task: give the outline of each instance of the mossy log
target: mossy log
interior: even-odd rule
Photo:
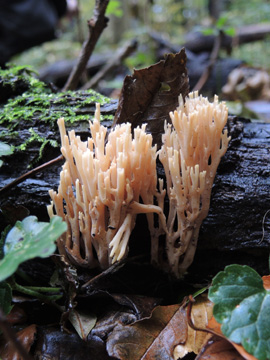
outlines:
[[[212,192],[210,211],[201,228],[196,259],[199,266],[207,268],[215,263],[216,269],[222,264],[231,263],[234,256],[240,261],[239,253],[251,253],[251,257],[258,255],[265,259],[269,256],[268,250],[270,241],[270,214],[266,212],[270,209],[270,123],[253,122],[240,118],[230,117],[228,124],[228,129],[232,138],[229,148],[218,169]],[[16,125],[17,136],[13,137],[12,132],[10,138],[6,137],[6,142],[12,141],[14,146],[26,142],[27,145],[24,150],[18,150],[12,155],[3,158],[4,162],[0,172],[0,187],[4,186],[29,170],[28,165],[36,166],[55,158],[61,154],[59,149],[60,139],[56,121],[44,121],[41,114],[35,113],[30,125],[37,137],[27,143],[29,136],[29,123],[25,120]],[[0,194],[0,202],[1,210],[0,217],[1,231],[19,211],[19,205],[27,208],[32,215],[36,215],[41,220],[48,220],[46,206],[51,202],[48,193],[50,188],[57,189],[59,181],[59,175],[63,162],[60,162],[48,168],[7,191]],[[89,134],[88,121],[82,119],[66,126],[75,130],[76,134],[86,139]],[[101,112],[108,117],[103,123],[109,127],[117,106],[116,101],[109,101],[101,106]],[[95,107],[93,102],[80,107],[79,111],[84,113],[90,120],[93,116]],[[41,155],[40,150],[41,145],[40,138],[48,140],[45,145]],[[139,235],[141,226],[135,230],[133,237]],[[0,132],[6,132],[5,124],[0,125]],[[78,101],[69,94],[69,103]],[[56,102],[50,105],[56,109],[61,105]],[[85,96],[89,96],[89,94],[80,94],[80,104]],[[142,234],[148,234],[144,229]],[[245,256],[241,261],[245,263]],[[266,260],[262,263],[267,266]]]

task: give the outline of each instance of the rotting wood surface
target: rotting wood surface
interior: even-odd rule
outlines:
[[[230,117],[228,123],[229,132],[232,138],[229,148],[218,169],[212,192],[212,196],[209,214],[203,223],[199,237],[197,257],[201,253],[203,257],[202,263],[206,262],[210,267],[211,261],[219,262],[215,252],[223,252],[222,258],[226,258],[226,252],[231,256],[241,251],[263,254],[268,254],[270,239],[270,216],[266,216],[264,220],[264,238],[262,239],[263,234],[262,225],[264,216],[269,208],[270,200],[270,123],[251,122],[242,118]],[[6,223],[3,212],[8,205],[15,206],[21,205],[29,209],[30,213],[37,216],[41,220],[48,220],[46,206],[50,201],[48,190],[52,188],[57,189],[59,181],[59,174],[63,163],[58,163],[17,186],[1,196],[0,205],[2,209],[0,222],[3,228]],[[26,151],[4,158],[4,164],[1,169],[0,180],[0,187],[5,185],[27,171],[27,166],[30,160],[38,154],[38,145],[34,141]],[[53,138],[60,143],[58,131],[45,126],[37,118],[32,128],[44,136]],[[89,135],[87,122],[70,125],[84,140]],[[42,162],[48,161],[56,157],[61,153],[59,149],[48,146]],[[117,108],[114,103],[106,105],[103,109],[113,114]],[[20,137],[25,136],[26,130],[22,122],[20,132]],[[94,112],[94,107],[87,109],[90,119]],[[105,125],[110,126],[110,122],[104,122]],[[135,230],[136,237],[139,230]]]

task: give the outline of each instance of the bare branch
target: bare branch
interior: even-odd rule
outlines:
[[[213,48],[211,53],[209,62],[202,74],[200,78],[194,87],[192,91],[196,91],[196,89],[199,93],[207,81],[217,60],[221,45],[223,36],[223,32],[221,30],[217,36],[216,36]]]
[[[76,89],[81,76],[86,67],[88,61],[92,54],[98,40],[101,34],[106,27],[109,19],[105,15],[106,10],[109,0],[96,0],[95,6],[94,13],[93,17],[88,22],[89,33],[88,38],[84,43],[81,52],[79,59],[72,71],[63,89],[63,91]]]
[[[82,87],[82,89],[89,89],[95,87],[101,79],[115,67],[121,64],[121,62],[131,54],[133,53],[137,46],[137,42],[136,40],[132,40],[129,42],[123,47],[118,51],[116,53],[109,62],[104,65],[101,70]]]

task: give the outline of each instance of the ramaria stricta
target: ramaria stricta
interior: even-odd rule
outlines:
[[[67,136],[63,118],[58,121],[62,145],[61,150],[66,160],[60,175],[60,184],[57,192],[50,190],[52,204],[48,207],[49,215],[53,216],[53,208],[68,224],[68,231],[58,239],[58,248],[61,255],[76,265],[91,268],[99,266],[103,269],[127,256],[129,239],[136,222],[136,214],[146,212],[151,238],[151,255],[152,263],[169,271],[179,278],[192,263],[197,244],[200,227],[209,210],[211,190],[218,165],[228,146],[229,138],[224,127],[227,121],[228,111],[224,102],[219,103],[217,95],[212,103],[194,91],[184,101],[180,95],[178,108],[169,114],[173,124],[164,124],[163,144],[159,152],[152,142],[152,135],[146,133],[146,124],[136,128],[132,137],[131,123],[118,125],[110,132],[106,142],[107,129],[100,124],[100,111],[98,105],[93,123],[90,122],[91,138],[84,142],[71,130]],[[163,181],[157,178],[156,163],[157,155],[163,166],[166,177],[166,191],[163,187]],[[164,204],[166,193],[169,203],[169,213],[164,215]],[[165,239],[165,244],[159,241],[161,234]],[[159,221],[154,221],[154,213],[158,214]]]

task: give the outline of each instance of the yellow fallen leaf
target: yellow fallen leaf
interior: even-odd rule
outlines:
[[[192,352],[198,354],[201,349],[207,338],[211,337],[211,334],[201,331],[197,331],[193,330],[189,325],[188,328],[187,339],[184,344],[180,344],[175,347],[174,352],[174,360],[182,359],[187,353]],[[200,298],[196,298],[196,302],[193,304],[191,312],[191,319],[196,328],[205,329],[207,325],[209,320],[212,316],[213,304],[204,294]]]

